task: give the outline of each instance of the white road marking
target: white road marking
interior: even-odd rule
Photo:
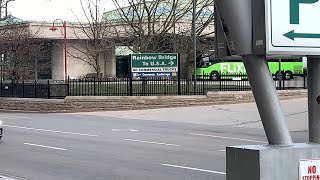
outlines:
[[[209,135],[205,134],[189,133],[190,135],[201,136],[210,137],[217,138],[226,139],[237,140],[250,142],[263,143],[268,143],[268,142],[253,140],[238,138],[229,137],[219,136]]]
[[[128,139],[127,139],[123,139],[126,141],[138,142],[143,143],[155,144],[162,145],[171,146],[180,147],[180,145],[172,144],[170,144],[159,142],[144,141],[142,140]]]
[[[140,130],[130,129],[112,129],[112,131],[121,132],[137,132]]]
[[[7,125],[2,125],[5,127],[13,128],[24,129],[38,131],[48,132],[55,133],[67,134],[74,135],[85,136],[96,137],[100,135],[89,134],[77,133],[71,132],[67,132],[54,130],[40,129],[36,128],[24,127],[17,126]]]
[[[39,147],[51,149],[59,150],[63,150],[63,151],[67,150],[67,149],[55,147],[42,145],[35,144],[29,143],[23,143],[26,145]]]
[[[21,177],[10,175],[4,173],[0,173],[0,179],[3,178],[3,180],[28,180],[26,179]]]
[[[226,150],[218,150],[221,152],[226,152]]]
[[[189,167],[183,166],[174,165],[168,164],[160,164],[164,166],[165,166],[178,168],[192,170],[204,172],[207,172],[217,174],[226,175],[226,173],[224,172],[215,171],[202,169]]]
[[[4,118],[5,119],[31,119],[33,118],[27,117],[13,116],[0,115],[0,119]]]

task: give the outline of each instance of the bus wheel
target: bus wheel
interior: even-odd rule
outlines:
[[[214,71],[210,73],[210,80],[215,80],[213,81],[218,80],[220,79],[219,73],[216,71]]]
[[[285,78],[286,80],[293,79],[293,76],[291,71],[286,71],[285,74]]]

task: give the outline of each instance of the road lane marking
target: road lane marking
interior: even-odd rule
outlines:
[[[36,128],[24,127],[17,126],[7,125],[2,125],[5,127],[13,128],[24,129],[38,131],[48,132],[55,133],[67,134],[74,135],[85,136],[96,137],[100,135],[89,134],[77,133],[71,132],[67,132],[54,130],[40,129]]]
[[[226,173],[224,172],[215,171],[202,169],[189,167],[176,165],[168,164],[161,164],[161,165],[169,167],[172,167],[184,169],[192,170],[204,172],[214,173],[215,174],[226,175]]]
[[[226,150],[218,150],[221,152],[226,152]]]
[[[33,118],[27,117],[13,116],[0,115],[0,118],[9,119],[31,119]]]
[[[199,136],[210,137],[217,138],[226,139],[237,140],[250,142],[263,143],[268,143],[268,142],[253,140],[238,138],[229,137],[219,136],[209,135],[205,134],[189,133],[191,135]]]
[[[23,143],[26,145],[39,147],[51,149],[59,150],[63,150],[64,151],[68,149],[61,148],[50,146],[41,145],[37,144],[27,143]]]
[[[126,141],[138,142],[143,143],[155,144],[162,145],[171,146],[180,147],[180,145],[172,144],[170,144],[159,142],[144,141],[142,140],[128,139],[127,139],[123,139]]]
[[[16,176],[9,174],[11,175],[4,173],[0,172],[0,179],[3,178],[6,180],[29,180],[24,178]],[[7,179],[4,178],[9,178],[10,179]]]
[[[121,132],[137,132],[140,130],[130,129],[112,129],[112,131]]]

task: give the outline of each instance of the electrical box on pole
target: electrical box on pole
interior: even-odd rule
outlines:
[[[258,0],[241,1],[237,0],[226,0],[224,1],[215,1],[215,21],[216,43],[216,53],[217,57],[223,57],[233,55],[258,54],[265,55],[266,43],[265,24],[264,1]]]

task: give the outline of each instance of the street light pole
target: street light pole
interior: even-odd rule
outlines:
[[[68,79],[67,74],[67,47],[66,32],[67,34],[66,29],[66,21],[63,22],[64,34],[64,56],[65,62],[64,60],[65,70],[64,74],[65,76],[65,81],[67,81],[67,77]]]
[[[176,5],[176,1],[173,1],[174,5],[173,3],[174,8],[173,11],[174,9],[173,18],[173,28],[174,42],[174,47],[173,50],[174,48],[174,53],[177,53],[176,37],[176,10],[177,6]]]
[[[195,23],[196,19],[196,6],[197,0],[193,0],[193,9],[192,26],[192,31],[193,47],[193,52],[194,68],[193,72],[194,74],[194,93],[196,93],[196,77],[197,79],[196,70],[196,21]]]
[[[67,35],[66,26],[66,21],[62,21],[61,19],[56,19],[53,23],[52,28],[51,26],[50,30],[55,31],[57,30],[57,27],[55,26],[55,22],[59,20],[60,21],[61,21],[63,25],[62,26],[64,30],[64,34],[63,32],[64,38],[64,80],[67,81],[68,74],[67,71],[68,73],[67,68],[67,44],[66,33]]]
[[[6,3],[5,8],[5,18],[7,18],[8,14],[8,3],[12,1],[16,1],[14,0],[10,0],[6,1],[5,5]]]

